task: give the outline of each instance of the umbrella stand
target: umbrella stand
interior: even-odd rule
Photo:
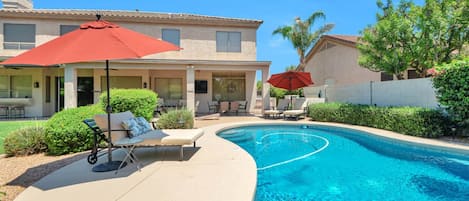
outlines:
[[[93,167],[92,170],[94,172],[104,172],[113,171],[119,169],[119,167],[122,163],[122,168],[126,166],[127,164],[126,162],[118,161],[112,161],[112,153],[111,124],[111,118],[112,108],[110,104],[110,93],[109,64],[109,60],[106,60],[106,73],[107,93],[107,102],[106,111],[108,118],[108,123],[107,121],[108,127],[108,157],[108,162],[104,163],[102,163]]]

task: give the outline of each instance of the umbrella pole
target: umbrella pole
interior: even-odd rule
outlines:
[[[108,119],[107,122],[108,128],[107,126],[108,138],[108,161],[109,162],[100,164],[92,168],[92,171],[97,172],[104,172],[113,171],[119,169],[119,166],[126,167],[127,163],[120,161],[112,161],[112,154],[111,123],[111,118],[112,108],[110,104],[110,93],[109,64],[109,60],[106,60],[106,74],[107,92],[107,96],[106,111]]]
[[[111,163],[112,161],[112,148],[111,141],[112,143],[111,134],[111,116],[112,108],[110,105],[110,88],[109,69],[109,60],[106,60],[106,74],[107,92],[107,96],[106,109],[107,117],[108,139],[109,140],[108,147],[108,163]],[[98,19],[99,21],[99,18]]]

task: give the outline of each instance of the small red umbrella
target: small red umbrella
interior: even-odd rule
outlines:
[[[273,74],[269,80],[266,81],[276,87],[284,89],[289,90],[289,91],[298,89],[307,86],[314,84],[311,79],[311,76],[309,72],[288,71],[286,72],[277,74]],[[292,97],[290,97],[290,103],[293,104],[292,101]]]
[[[109,59],[121,59],[140,58],[147,55],[168,51],[174,51],[182,49],[170,43],[127,29],[121,27],[117,25],[100,19],[101,15],[97,15],[97,20],[80,25],[80,28],[43,44],[12,58],[8,59],[1,63],[3,65],[30,65],[49,66],[59,64],[105,60],[106,64],[107,94],[107,103],[111,102],[109,91],[110,86],[109,79]],[[93,168],[94,171],[109,171],[117,169],[121,161],[112,161],[112,150],[109,142],[108,163]],[[108,117],[108,128],[110,128],[110,115],[112,109],[108,103],[106,110]],[[109,141],[111,141],[111,130],[108,134]]]
[[[273,74],[269,80],[266,81],[276,87],[288,90],[294,90],[307,86],[314,84],[311,79],[311,76],[309,72],[307,72],[287,71],[287,72],[277,74]]]

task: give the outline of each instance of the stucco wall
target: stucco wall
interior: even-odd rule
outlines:
[[[311,94],[316,96],[320,90],[323,98],[325,97],[327,102],[343,102],[357,104],[362,104],[382,106],[416,106],[430,108],[437,108],[438,104],[433,86],[430,78],[423,78],[419,79],[400,80],[381,82],[367,82],[353,85],[327,86],[320,86],[311,88]]]
[[[181,25],[179,26],[158,24],[140,23],[126,23],[114,22],[123,27],[131,29],[138,32],[152,36],[156,38],[161,38],[161,29],[166,28],[180,29],[180,46],[184,49],[178,52],[169,52],[151,55],[144,58],[167,59],[210,60],[248,60],[252,61],[256,60],[256,28],[241,28],[198,26]],[[1,23],[13,23],[36,24],[36,46],[55,38],[60,35],[60,25],[79,25],[84,21],[62,20],[43,20],[39,19],[33,20],[28,19],[26,20],[22,19],[4,18]],[[216,31],[232,31],[241,32],[241,52],[216,52]],[[0,56],[16,56],[25,50],[4,50],[2,43],[0,46]],[[0,25],[0,41],[3,41],[3,24]]]
[[[343,85],[354,84],[369,81],[380,81],[380,73],[369,71],[368,69],[360,67],[358,64],[359,51],[355,48],[329,42],[326,42],[324,49],[317,52],[314,55],[311,59],[307,61],[305,71],[310,72],[315,86],[319,86],[327,84]]]

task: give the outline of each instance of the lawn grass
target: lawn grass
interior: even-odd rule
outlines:
[[[0,121],[0,154],[4,154],[4,151],[3,142],[5,138],[10,132],[24,127],[33,126],[39,125],[40,126],[44,125],[46,121],[42,120],[29,120],[27,121]]]

